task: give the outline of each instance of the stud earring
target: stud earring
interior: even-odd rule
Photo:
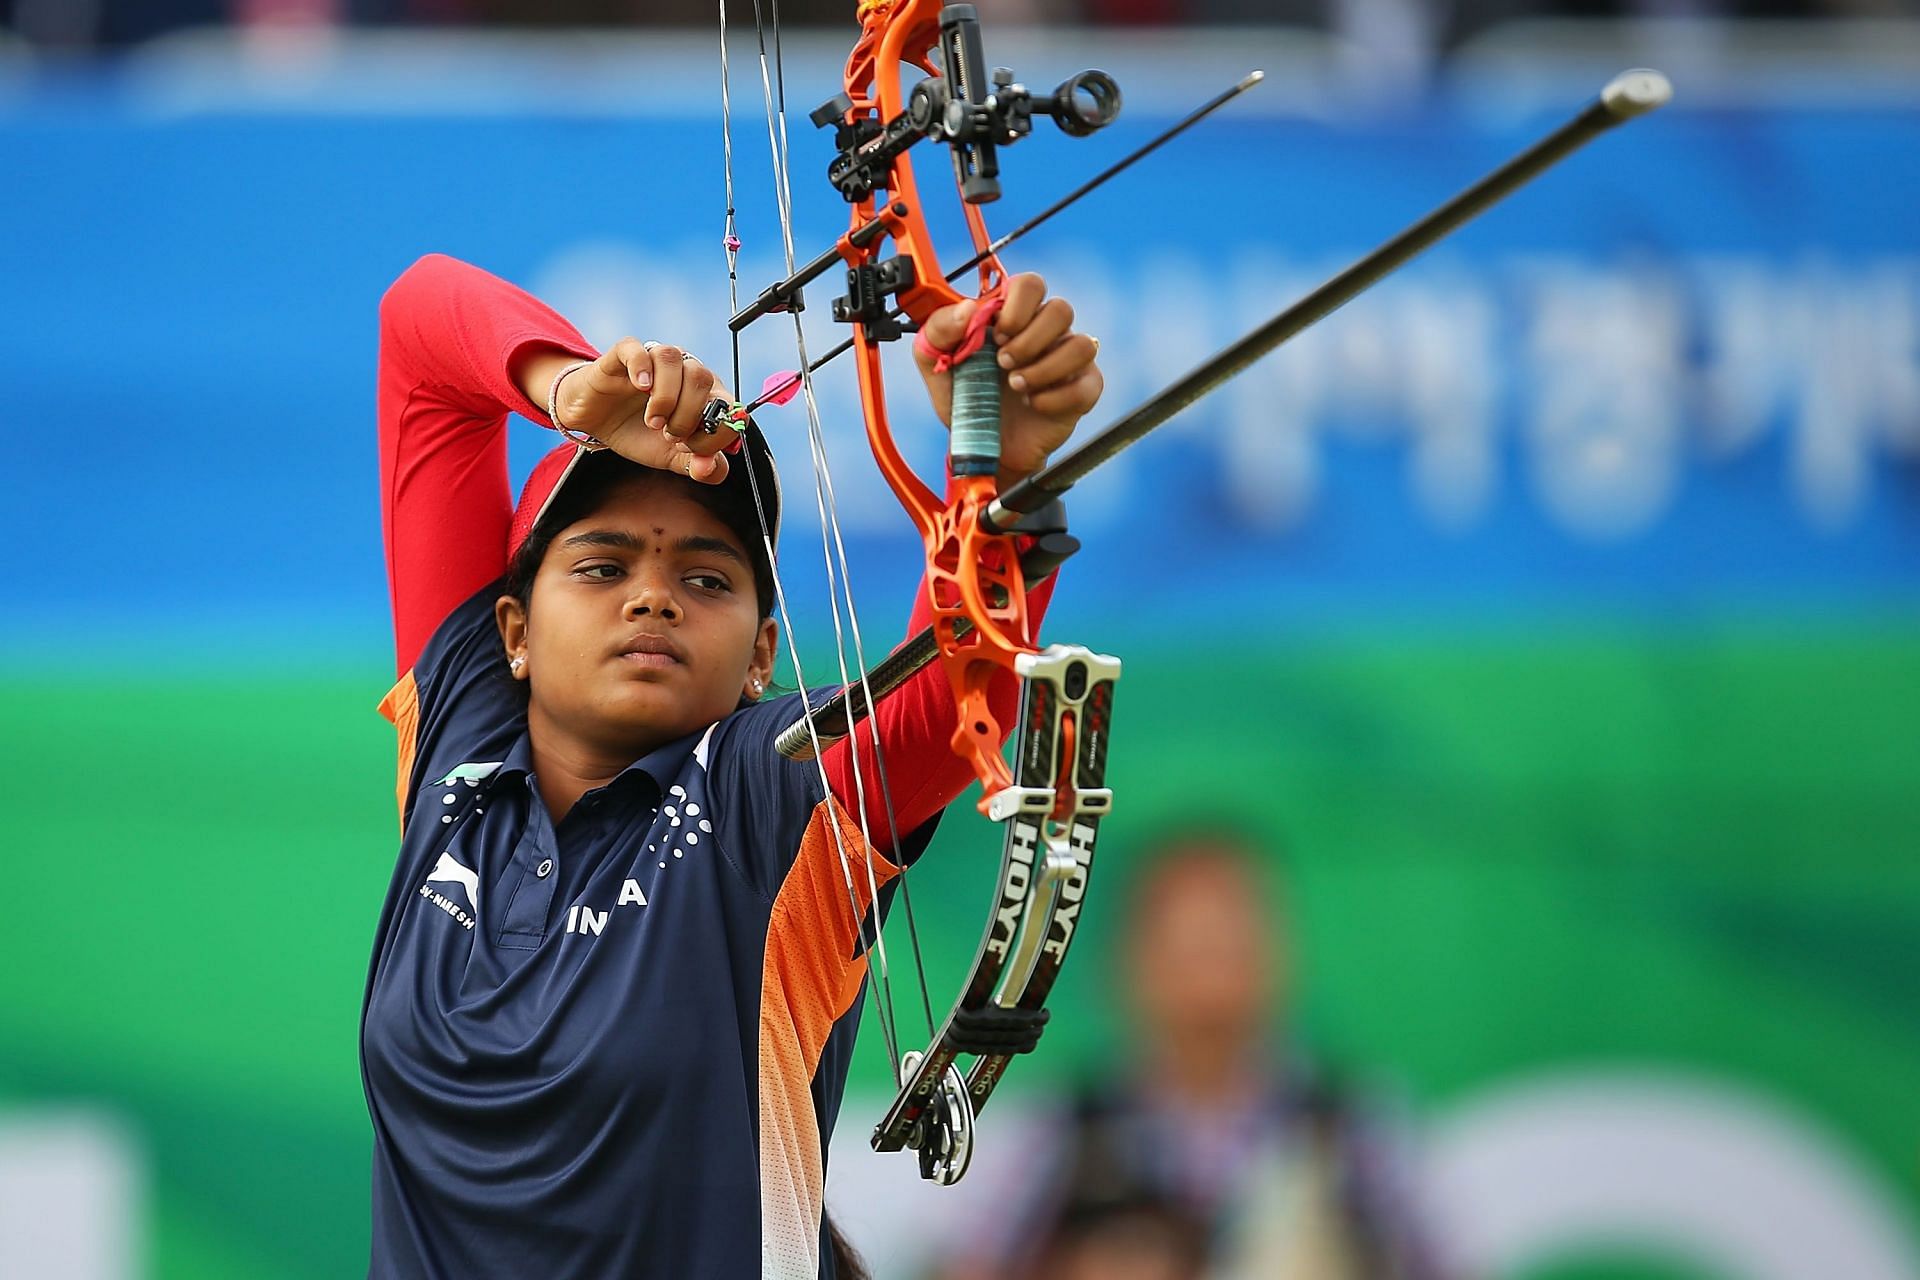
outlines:
[[[509,665],[510,669],[513,673],[518,674],[524,665],[526,660],[522,654],[511,659]]]
[[[760,694],[764,689],[764,682],[757,677],[752,680],[752,689],[756,695]]]

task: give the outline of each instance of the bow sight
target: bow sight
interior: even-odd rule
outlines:
[[[998,149],[1032,133],[1033,115],[1049,116],[1069,137],[1085,137],[1115,120],[1122,106],[1121,88],[1107,72],[1089,69],[1068,77],[1042,98],[1017,82],[1010,68],[994,68],[984,84],[979,70],[985,63],[978,17],[972,4],[950,4],[940,11],[937,46],[941,70],[917,82],[901,110],[884,119],[874,106],[859,107],[847,92],[838,93],[808,115],[815,127],[833,127],[836,153],[828,167],[828,180],[848,203],[860,206],[873,202],[877,192],[898,193],[898,164],[913,144],[927,139],[948,145],[960,196],[967,206],[996,201],[1000,195]],[[906,201],[894,199],[848,233],[845,241],[766,289],[728,322],[735,333],[763,315],[804,310],[803,287],[845,259],[852,260],[885,235],[893,234],[915,214]],[[912,256],[863,261],[848,270],[846,294],[833,302],[835,321],[860,324],[870,341],[891,341],[907,330],[886,299],[912,287],[917,278]],[[981,262],[992,251],[984,249],[948,279]],[[1226,98],[1230,93],[1163,136],[1169,136]],[[1158,138],[1135,156],[1160,144]]]
[[[961,196],[967,204],[989,203],[1000,196],[997,149],[1031,133],[1033,114],[1047,115],[1068,135],[1081,138],[1114,121],[1122,105],[1119,85],[1105,72],[1088,69],[1066,79],[1044,98],[1037,98],[1004,66],[991,71],[991,93],[980,77],[984,59],[979,22],[973,4],[952,4],[941,11],[939,46],[942,74],[923,79],[912,89],[906,108],[891,120],[852,118],[853,100],[843,92],[819,106],[809,117],[817,127],[834,126],[837,155],[828,168],[829,182],[850,202],[858,202],[887,187],[895,158],[922,138],[949,144]]]

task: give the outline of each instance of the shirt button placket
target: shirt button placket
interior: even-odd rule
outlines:
[[[508,904],[500,935],[502,944],[507,946],[534,947],[547,935],[556,884],[557,854],[551,825],[537,813],[531,817],[514,853],[514,860],[522,869],[523,878]]]

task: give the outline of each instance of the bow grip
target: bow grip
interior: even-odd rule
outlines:
[[[979,349],[955,364],[952,370],[951,426],[949,460],[953,476],[994,476],[1000,463],[1000,372],[997,362],[997,346],[990,326]]]

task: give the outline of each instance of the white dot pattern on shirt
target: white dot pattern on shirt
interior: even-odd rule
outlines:
[[[668,789],[667,798],[681,802],[658,805],[653,811],[658,818],[664,818],[671,829],[685,828],[685,845],[698,846],[700,836],[692,830],[693,820],[700,814],[700,804],[688,799],[687,789],[678,783]],[[675,838],[670,832],[664,836],[648,842],[645,850],[650,854],[671,855],[671,859],[684,860],[686,849],[675,845]],[[698,818],[698,830],[710,834],[713,829],[709,819]],[[663,870],[669,866],[669,861],[661,860],[656,864]]]

